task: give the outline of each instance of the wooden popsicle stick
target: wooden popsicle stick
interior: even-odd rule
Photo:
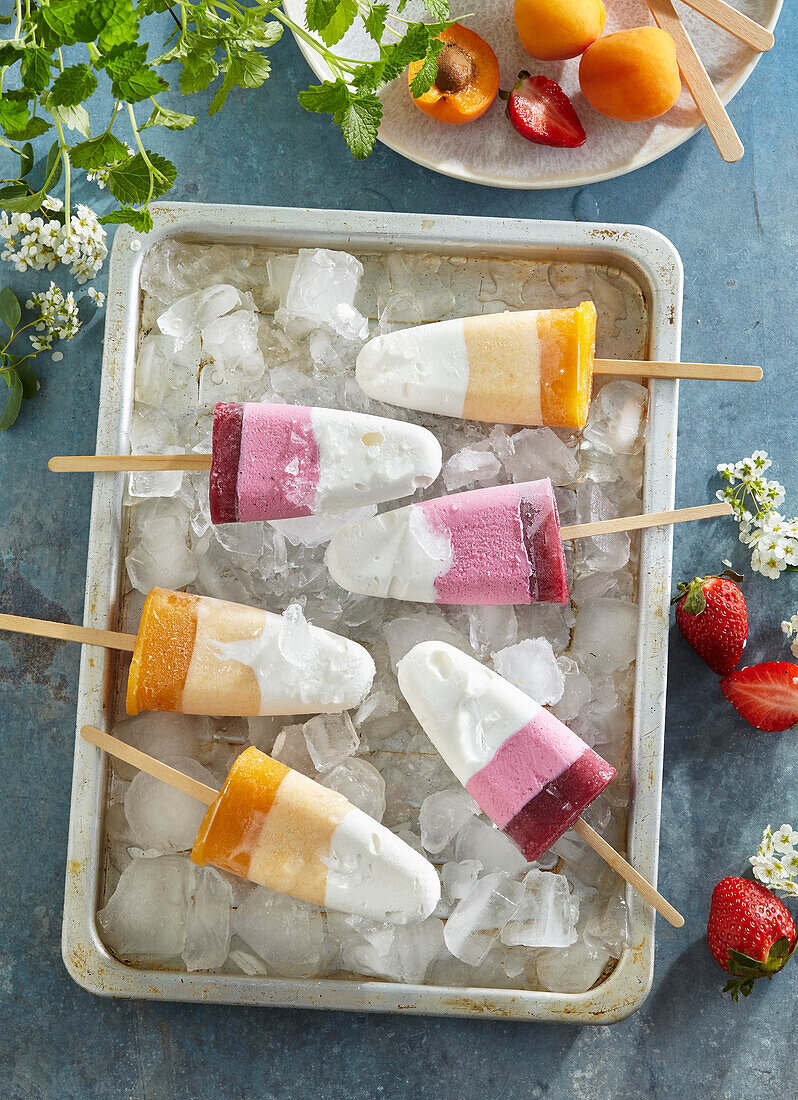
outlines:
[[[774,46],[774,36],[770,31],[722,0],[683,0],[687,5],[759,52],[768,52]]]
[[[112,649],[134,652],[136,644],[136,636],[117,632],[79,626],[58,622],[0,613],[0,629],[20,633],[100,646]]]
[[[211,455],[201,454],[184,454],[180,455],[158,454],[149,455],[103,455],[75,456],[53,456],[47,465],[52,472],[96,472],[210,470],[212,461]]]
[[[93,726],[87,725],[82,727],[81,732],[83,739],[115,757],[124,761],[169,785],[210,806],[217,798],[219,791],[191,777]]]
[[[740,160],[744,153],[744,147],[696,50],[674,7],[672,0],[645,0],[657,25],[669,34],[674,41],[678,66],[685,82],[724,161],[732,163]]]
[[[581,817],[570,827],[657,911],[674,927],[681,928],[684,924],[684,917],[640,874],[583,819]]]
[[[737,381],[759,381],[763,376],[762,367],[747,365],[656,362],[648,361],[595,359],[593,365],[594,374],[609,376],[631,376],[635,377],[693,379]]]
[[[731,514],[732,507],[724,501],[713,504],[697,506],[681,509],[636,515],[561,527],[560,534],[564,541],[580,538],[667,525],[716,517]]]

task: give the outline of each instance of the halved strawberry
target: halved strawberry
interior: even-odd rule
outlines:
[[[784,730],[798,724],[798,665],[788,662],[765,662],[735,671],[721,680],[721,689],[736,709],[750,724],[763,731],[772,732]]]
[[[533,77],[526,71],[521,71],[517,82],[510,92],[499,92],[500,96],[507,101],[507,113],[514,128],[524,137],[533,143],[550,146],[574,148],[583,145],[586,139],[586,134],[570,99],[556,82],[540,75]]]

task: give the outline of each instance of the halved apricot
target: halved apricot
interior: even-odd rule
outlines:
[[[537,60],[561,60],[578,56],[601,35],[605,24],[606,12],[602,0],[514,0],[514,19],[525,51]]]
[[[414,101],[417,107],[429,116],[448,124],[462,124],[480,118],[495,100],[499,87],[499,65],[495,54],[487,42],[472,30],[456,23],[443,31],[439,37],[445,44],[438,61],[436,80],[430,89]],[[419,60],[408,67],[408,83],[411,84],[422,64]]]

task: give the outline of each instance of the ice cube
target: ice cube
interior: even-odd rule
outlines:
[[[457,902],[471,892],[483,868],[480,860],[464,860],[462,861],[451,861],[444,864],[441,871],[443,887],[446,895],[452,903]]]
[[[284,536],[292,546],[316,547],[328,543],[333,536],[344,527],[372,517],[377,513],[376,505],[366,505],[344,511],[318,514],[291,519],[269,521],[271,527]]]
[[[501,469],[501,463],[491,451],[470,446],[466,446],[451,456],[443,466],[443,477],[447,490],[452,491],[477,483],[483,483],[495,478]]]
[[[150,332],[143,340],[138,353],[135,377],[135,393],[136,401],[179,415],[194,416],[198,398],[197,379],[202,355],[200,339],[198,334],[183,344],[173,338]]]
[[[610,956],[604,951],[591,948],[580,940],[565,949],[546,949],[537,956],[535,964],[539,983],[544,990],[563,993],[582,993],[590,989],[596,983]]]
[[[491,656],[499,650],[515,644],[518,633],[518,621],[512,606],[473,605],[467,608],[470,627],[470,644],[479,658]]]
[[[417,644],[424,641],[438,641],[445,642],[467,653],[471,651],[469,644],[463,635],[449,624],[442,616],[426,612],[409,616],[402,616],[385,622],[383,632],[388,644],[392,668],[395,673],[398,662]]]
[[[628,908],[625,900],[617,887],[617,878],[613,875],[606,875],[598,893],[588,899],[586,916],[583,933],[586,946],[605,952],[612,958],[618,959],[630,940],[630,932]],[[610,890],[605,888],[609,879]]]
[[[471,965],[477,965],[482,962],[507,923],[516,914],[520,892],[519,885],[500,873],[490,873],[477,881],[472,890],[457,903],[445,926],[444,937],[447,948],[454,956]]]
[[[186,857],[164,855],[154,858],[135,858],[123,872],[113,894],[104,908],[97,912],[97,919],[105,942],[119,957],[140,956],[155,959],[171,959],[180,956],[185,945],[188,898],[191,886],[192,866]]]
[[[132,414],[129,432],[130,449],[132,454],[140,455],[155,454],[176,454],[181,453],[174,424],[157,408],[137,404]],[[173,497],[179,492],[183,479],[183,470],[171,471],[131,471],[129,479],[128,492],[131,497]]]
[[[325,939],[323,914],[317,906],[276,893],[260,885],[233,913],[233,929],[277,974],[286,977],[312,977],[321,975],[325,968]]]
[[[197,568],[194,556],[188,546],[189,513],[185,505],[174,499],[155,498],[141,501],[131,512],[130,550],[125,559],[128,576],[133,587],[145,594],[157,586],[172,589],[180,589],[191,583],[197,577]]]
[[[505,465],[515,483],[541,479],[548,477],[556,487],[574,482],[578,469],[578,462],[575,448],[567,446],[550,427],[524,428],[512,435],[513,453],[505,460]]]
[[[386,787],[384,778],[374,766],[360,758],[349,758],[328,771],[320,780],[323,785],[342,794],[356,807],[376,820],[381,822],[385,813],[386,803],[385,791]]]
[[[134,835],[142,846],[167,853],[190,850],[208,806],[189,795],[144,772],[138,772],[125,793],[124,805],[127,818]],[[210,771],[190,757],[168,756],[163,762],[204,784],[218,789],[219,785]]]
[[[177,299],[157,320],[159,329],[163,334],[174,337],[180,346],[218,318],[241,305],[241,296],[236,288],[228,284],[222,284],[208,287]]]
[[[212,735],[209,719],[197,716],[156,712],[144,712],[117,723],[111,730],[112,735],[128,744],[162,761],[168,756],[181,756],[207,761]],[[120,760],[113,760],[114,773],[125,779],[132,780],[140,770]]]
[[[104,821],[109,861],[112,867],[121,873],[131,862],[130,848],[139,845],[129,826],[122,803],[114,803],[107,808]]]
[[[583,665],[588,674],[609,674],[626,667],[635,659],[637,638],[638,609],[632,603],[605,597],[585,602],[578,608],[572,643],[572,656]]]
[[[575,620],[574,610],[568,605],[563,606],[549,603],[515,607],[518,620],[520,634],[525,637],[545,637],[550,643],[556,653],[561,653],[571,642],[571,629]]]
[[[443,947],[443,922],[432,916],[419,924],[409,925],[392,925],[351,916],[345,918],[343,922],[352,932],[341,937],[341,968],[354,973],[381,977],[394,981],[415,984],[423,981],[430,964]],[[337,939],[340,922],[333,919],[329,923]]]
[[[564,686],[563,693],[559,701],[553,708],[555,714],[562,722],[566,723],[575,718],[583,708],[589,703],[592,692],[591,683],[588,677],[573,660],[566,656],[560,656],[557,660],[558,666],[563,676]]]
[[[523,691],[541,705],[550,705],[556,703],[562,698],[564,687],[564,678],[550,643],[545,637],[525,639],[515,645],[501,650],[494,655],[493,662],[497,672]]]
[[[630,537],[628,532],[618,532],[579,539],[577,551],[579,564],[588,569],[608,573],[622,569],[629,560],[630,550]],[[578,486],[577,493],[576,518],[578,523],[589,523],[616,518],[619,514],[618,507],[613,504],[601,487],[588,478]]]
[[[284,306],[290,285],[291,279],[296,263],[296,257],[292,255],[277,255],[267,260],[268,286],[269,294],[272,300]]]
[[[290,725],[283,728],[274,742],[270,755],[285,765],[313,778],[317,777],[317,771],[309,753],[302,725]]]
[[[230,946],[230,914],[232,902],[232,891],[228,882],[215,870],[209,867],[192,867],[193,878],[187,911],[185,945],[183,951],[183,959],[188,971],[208,970],[219,967],[226,961]]]
[[[309,754],[317,770],[321,772],[327,771],[356,753],[360,743],[359,738],[348,712],[333,714],[319,714],[304,724],[303,731]]]
[[[587,423],[582,434],[597,450],[617,454],[627,455],[639,453],[644,447],[647,421],[648,391],[646,387],[630,380],[620,380],[606,383],[593,398]]]
[[[421,804],[419,819],[422,845],[429,853],[436,854],[442,851],[459,832],[465,823],[474,815],[479,813],[479,807],[470,794],[463,788],[458,787],[432,793]]]
[[[239,368],[250,373],[261,373],[265,367],[264,358],[259,346],[258,337],[258,321],[255,312],[242,309],[216,319],[202,329],[202,341],[204,353],[213,357],[217,364],[223,363],[227,369]]]
[[[568,881],[563,875],[532,868],[526,875],[522,883],[517,912],[501,933],[502,942],[508,946],[551,947],[567,947],[577,940],[576,924],[579,916],[579,902],[573,900],[570,891]]]
[[[368,335],[368,322],[354,307],[354,299],[363,270],[361,262],[347,253],[325,249],[300,249],[291,277],[284,305],[275,312],[275,320],[284,327],[287,334],[296,339],[320,328],[324,328],[348,340],[365,340]]]
[[[501,871],[511,876],[527,871],[529,865],[521,853],[507,836],[494,826],[490,825],[478,818],[473,817],[468,820],[459,833],[456,840],[455,853],[457,861],[478,860],[487,871]]]

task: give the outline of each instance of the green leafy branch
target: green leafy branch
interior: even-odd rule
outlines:
[[[36,320],[21,326],[21,306],[14,293],[8,287],[0,290],[0,319],[10,332],[10,336],[0,348],[0,377],[5,381],[8,392],[4,408],[0,414],[0,431],[8,429],[17,420],[23,399],[30,400],[35,396],[40,387],[30,361],[36,352],[20,355],[12,353],[10,347],[20,333],[36,324]]]
[[[276,0],[205,0],[201,2],[154,0],[16,0],[13,15],[3,21],[13,28],[13,37],[0,41],[0,91],[12,73],[17,87],[3,91],[0,100],[0,143],[21,157],[20,179],[3,182],[0,203],[8,213],[29,213],[40,208],[48,192],[63,175],[65,192],[64,220],[69,226],[72,169],[83,169],[104,183],[119,205],[101,221],[129,223],[142,232],[152,227],[149,203],[169,191],[178,174],[173,163],[146,147],[143,134],[153,128],[184,130],[196,123],[196,116],[167,108],[155,98],[170,87],[163,74],[171,64],[179,66],[177,84],[183,96],[202,91],[217,83],[208,110],[211,115],[221,110],[233,88],[259,88],[271,74],[268,52],[287,28],[324,60],[333,78],[300,93],[299,101],[307,110],[331,115],[355,157],[364,159],[373,149],[383,114],[378,92],[414,62],[424,62],[413,83],[413,95],[420,95],[432,85],[441,44],[437,37],[450,23],[448,0],[423,0],[432,22],[409,22],[402,17],[405,0],[392,16],[388,4],[362,0],[306,0],[304,27],[287,17]],[[358,19],[379,50],[371,63],[349,58],[333,49]],[[50,132],[54,137],[43,185],[35,191],[23,182],[32,156],[30,142]],[[152,58],[143,31],[149,19],[166,19],[174,25],[163,52]],[[91,99],[102,81],[109,83],[114,102],[110,118],[98,120],[90,115]],[[119,134],[122,123],[129,129],[130,147]],[[71,64],[65,65],[62,52],[68,47]],[[150,112],[142,124],[140,109]]]

